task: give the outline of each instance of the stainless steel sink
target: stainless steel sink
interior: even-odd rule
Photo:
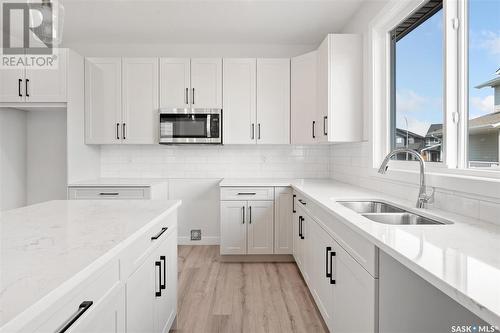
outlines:
[[[427,217],[420,214],[382,201],[372,200],[361,200],[359,201],[337,201],[342,205],[350,209],[375,222],[384,224],[395,225],[440,225],[453,224],[450,221],[435,217]]]
[[[451,222],[429,218],[408,212],[398,213],[374,214],[363,214],[361,215],[373,221],[380,223],[394,225],[437,225],[435,224],[441,225],[450,224]]]
[[[404,210],[384,202],[378,201],[337,201],[342,205],[356,212],[361,214],[368,213],[400,213],[405,212]]]

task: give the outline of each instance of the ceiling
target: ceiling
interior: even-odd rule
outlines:
[[[344,0],[300,1],[286,0],[278,1],[256,0],[233,0],[229,1],[211,0],[198,1],[186,0],[181,1],[159,0],[64,0],[65,16],[63,44],[87,43],[146,44],[160,43],[165,44],[202,44],[207,43],[234,44],[318,44],[327,33],[339,31],[359,8],[364,0]]]

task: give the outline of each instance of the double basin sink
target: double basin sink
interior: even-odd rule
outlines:
[[[392,225],[441,225],[452,224],[452,222],[434,217],[426,217],[419,214],[382,201],[362,200],[364,201],[338,201],[338,203],[350,209],[375,222]]]

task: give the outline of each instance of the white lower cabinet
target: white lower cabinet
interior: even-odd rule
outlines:
[[[290,187],[275,187],[275,212],[274,219],[275,223],[274,230],[274,254],[292,254],[293,248],[293,229],[292,225],[293,213],[293,202],[292,191]]]
[[[312,217],[318,215],[309,211],[311,202],[297,194],[297,202],[301,202],[295,210],[293,222],[293,254],[321,314],[330,331],[337,333],[354,333],[378,332],[376,316],[377,304],[376,292],[377,292],[378,279],[372,275],[360,264],[339,244],[340,240],[333,238],[324,225],[330,221],[322,221]]]
[[[127,332],[168,332],[174,320],[177,307],[176,301],[177,289],[177,232],[170,232],[156,249],[150,253],[140,267],[131,275],[126,284],[127,292]]]
[[[221,245],[220,250],[222,255],[233,254],[273,254],[274,201],[221,201]]]

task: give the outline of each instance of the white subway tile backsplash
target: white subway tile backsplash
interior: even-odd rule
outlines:
[[[101,150],[101,177],[147,177],[182,178],[209,178],[268,177],[291,178],[329,178],[330,147],[326,146],[269,145],[263,146],[249,145],[237,146],[233,145],[215,146],[149,146],[143,145],[120,146],[102,145]]]

